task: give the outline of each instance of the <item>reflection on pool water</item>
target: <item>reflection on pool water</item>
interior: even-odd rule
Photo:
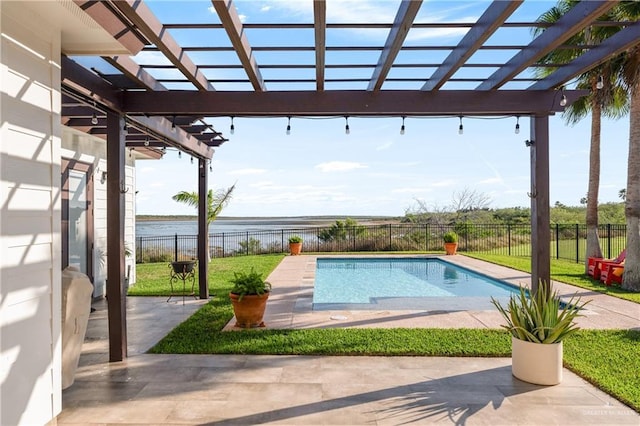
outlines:
[[[506,303],[512,294],[517,294],[518,289],[506,283],[435,258],[318,258],[317,262],[313,301],[313,310],[342,309],[384,309],[397,310],[401,309],[440,310],[482,310],[495,309],[490,302],[491,296]]]

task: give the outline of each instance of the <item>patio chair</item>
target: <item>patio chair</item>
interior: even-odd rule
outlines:
[[[620,262],[622,263],[603,262],[601,268],[600,280],[607,286],[610,286],[615,283],[620,285],[622,281],[622,276],[624,272],[624,261]]]
[[[597,257],[588,257],[588,275],[593,277],[595,279],[600,279],[602,267],[602,265],[604,262],[608,263],[619,264],[625,260],[626,254],[626,248],[620,252],[620,254],[614,259],[609,259]]]

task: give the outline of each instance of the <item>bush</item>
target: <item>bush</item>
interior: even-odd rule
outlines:
[[[458,239],[458,235],[454,232],[453,231],[449,231],[443,235],[443,239],[445,243],[457,243]]]

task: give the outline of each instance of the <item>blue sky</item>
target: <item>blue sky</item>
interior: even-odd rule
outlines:
[[[237,184],[233,199],[222,216],[377,215],[401,216],[421,199],[429,206],[445,207],[450,204],[453,193],[467,188],[490,195],[492,207],[529,206],[530,177],[529,152],[524,143],[529,136],[529,118],[520,117],[520,134],[515,134],[515,116],[494,119],[464,117],[464,134],[458,135],[459,117],[435,118],[406,118],[406,134],[399,135],[401,118],[349,118],[350,134],[345,135],[345,118],[291,118],[291,135],[285,135],[287,118],[234,118],[235,134],[229,135],[229,116],[206,120],[231,140],[215,150],[209,184],[214,190]],[[570,128],[559,115],[550,118],[551,169],[551,201],[577,206],[587,190],[590,118]],[[197,190],[197,161],[192,166],[187,155],[179,159],[176,151],[169,151],[161,161],[139,161],[137,165],[137,214],[195,214],[194,210],[170,200],[180,190]],[[618,191],[626,186],[626,166],[629,126],[627,116],[619,121],[603,121],[600,202],[619,201]],[[261,23],[282,20],[289,22],[312,22],[312,3],[297,1],[241,1],[235,3],[244,21]],[[327,8],[327,22],[392,22],[398,1],[357,1],[329,0]],[[162,22],[218,22],[216,15],[209,10],[210,2],[188,2],[190,7],[175,8],[171,2],[148,2]],[[487,5],[455,2],[424,2],[417,19],[441,19],[468,22],[475,19]],[[350,31],[332,30],[327,33],[328,45],[352,45],[383,44],[387,31],[373,30]],[[418,44],[438,43],[455,44],[463,34],[459,32],[414,32],[408,36]],[[555,3],[527,1],[510,20],[532,20]],[[313,57],[280,57],[257,56],[258,63],[314,63]],[[503,37],[528,42],[531,37],[528,31],[496,33],[495,43],[504,43]],[[177,32],[172,35],[183,45],[202,43],[202,34]],[[293,35],[287,44],[312,45],[312,31]],[[266,45],[268,33],[248,34],[251,45]],[[372,57],[357,58],[356,62],[375,63],[380,52],[368,52]],[[155,60],[153,52],[135,58],[142,64]],[[487,57],[486,50],[476,61],[495,62],[505,58]],[[247,90],[241,87],[217,84],[216,90]],[[232,79],[237,70],[214,70]],[[339,63],[345,59],[327,56],[327,63]],[[271,85],[270,91],[290,88]],[[277,77],[263,72],[263,78]],[[293,89],[309,89],[297,84]],[[335,85],[327,89],[348,88]]]

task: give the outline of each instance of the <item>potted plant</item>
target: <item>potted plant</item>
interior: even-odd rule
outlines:
[[[457,251],[458,241],[458,235],[453,231],[449,231],[444,234],[443,237],[445,249],[447,255],[455,255]]]
[[[301,237],[297,235],[293,235],[288,238],[290,254],[293,255],[298,255],[301,253],[302,245],[302,239]]]
[[[492,297],[492,301],[507,323],[501,327],[508,329],[512,337],[512,374],[517,378],[526,382],[543,385],[554,385],[562,382],[562,366],[563,348],[562,341],[579,329],[574,322],[575,318],[580,315],[580,311],[588,301],[580,305],[580,298],[574,295],[567,303],[561,302],[557,292],[552,291],[552,287],[541,282],[536,293],[530,297],[525,289],[521,286],[519,294],[511,297],[505,310],[500,303]]]
[[[271,289],[271,284],[263,279],[261,274],[258,273],[252,268],[250,273],[240,272],[234,272],[234,278],[230,279],[234,286],[229,294],[233,307],[236,320],[236,326],[242,328],[247,328],[264,327],[263,318],[267,302]]]

